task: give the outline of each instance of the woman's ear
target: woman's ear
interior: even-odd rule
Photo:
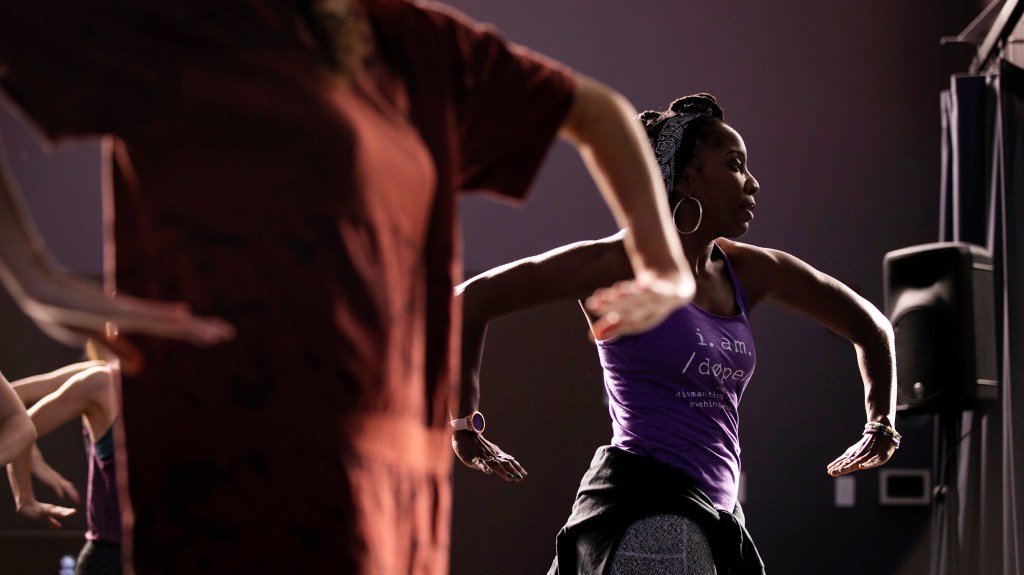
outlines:
[[[675,184],[672,190],[670,190],[668,195],[670,203],[672,204],[684,198],[689,194],[687,186],[684,181],[684,179],[681,174],[680,177],[676,179]]]
[[[692,164],[684,168],[677,179],[674,191],[684,197],[692,195],[694,189],[695,173]]]

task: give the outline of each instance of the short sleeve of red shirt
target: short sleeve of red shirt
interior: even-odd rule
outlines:
[[[411,62],[412,78],[410,90],[415,99],[419,82],[433,84],[438,78],[425,78],[424,73],[451,77],[445,86],[434,86],[432,94],[449,92],[457,138],[452,144],[457,189],[465,191],[484,190],[515,198],[524,197],[572,103],[575,84],[570,70],[557,62],[506,40],[491,26],[475,22],[447,6],[426,2],[389,2],[377,0],[373,5],[392,4],[386,20],[394,29],[382,33],[386,51],[388,42],[399,44]]]
[[[475,22],[444,4],[398,0],[374,0],[365,3],[380,47],[403,60],[411,99],[429,100],[432,110],[420,113],[444,118],[443,131],[454,137],[443,144],[446,157],[436,157],[450,173],[456,190],[485,190],[516,198],[523,198],[572,103],[574,84],[570,69],[505,39],[493,27]],[[70,134],[113,133],[121,135],[149,122],[174,97],[175,79],[164,64],[168,59],[181,57],[174,47],[161,42],[169,29],[189,29],[193,15],[175,2],[161,3],[143,2],[127,6],[105,0],[99,3],[17,2],[2,0],[0,7],[0,86],[51,139]],[[421,124],[437,120],[423,117]],[[440,142],[427,142],[436,149]]]
[[[119,11],[109,2],[17,2],[3,0],[0,4],[0,87],[51,140],[68,135],[114,132],[134,123],[150,121],[156,112],[156,96],[167,89],[159,76],[159,59],[152,41],[145,40],[147,31],[139,27],[137,17],[145,10]],[[94,11],[107,12],[104,18],[97,17]]]

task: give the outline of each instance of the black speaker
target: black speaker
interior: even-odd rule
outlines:
[[[909,412],[945,413],[971,409],[998,397],[998,373],[996,364],[994,286],[992,258],[983,247],[961,242],[944,242],[909,247],[887,253],[884,258],[885,311],[894,327],[897,369],[897,410]]]

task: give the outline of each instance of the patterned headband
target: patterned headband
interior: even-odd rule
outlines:
[[[651,140],[652,147],[655,153],[667,192],[671,194],[674,184],[675,168],[674,164],[676,153],[681,143],[682,137],[686,127],[692,121],[701,117],[713,117],[713,110],[709,108],[704,112],[690,112],[670,115],[666,116],[648,128],[648,136]],[[657,130],[656,136],[651,134]]]

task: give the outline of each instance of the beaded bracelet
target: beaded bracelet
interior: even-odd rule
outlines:
[[[863,435],[872,434],[878,434],[890,438],[897,449],[899,448],[902,437],[893,427],[877,422],[868,422],[865,426],[863,433]]]

